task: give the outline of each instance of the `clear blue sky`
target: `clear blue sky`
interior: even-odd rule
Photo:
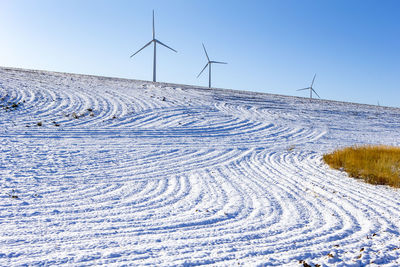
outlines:
[[[133,58],[128,57],[152,38],[151,13],[155,9],[157,38],[177,50],[177,54],[162,47],[158,48],[157,81],[208,86],[207,73],[195,78],[207,62],[200,43],[204,42],[211,58],[230,63],[213,67],[213,86],[218,87],[289,95],[308,96],[306,91],[297,92],[296,89],[309,86],[314,73],[318,73],[314,87],[322,98],[336,100],[383,105],[400,107],[400,1],[396,0],[240,0],[144,0],[140,1],[106,0],[0,0],[0,65],[5,66],[120,77],[147,80],[152,80],[152,49],[148,48]]]

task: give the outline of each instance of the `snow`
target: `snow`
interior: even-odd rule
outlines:
[[[336,148],[356,144],[377,144],[400,145],[400,109],[257,93],[101,77],[7,68],[0,68],[0,143],[0,266],[33,265],[196,265],[205,264],[231,266],[239,264],[268,266],[277,265],[298,266],[304,262],[308,264],[361,266],[369,264],[395,266],[400,264],[400,191],[386,186],[373,186],[329,168],[322,161],[322,155]]]

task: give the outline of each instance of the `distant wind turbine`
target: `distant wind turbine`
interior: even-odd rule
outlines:
[[[312,97],[312,92],[314,92],[320,99],[320,97],[313,88],[313,85],[315,80],[316,74],[315,74],[311,84],[309,87],[296,90],[299,91],[306,90],[310,90],[310,100]]]
[[[204,51],[208,61],[204,68],[202,70],[197,77],[198,78],[203,72],[206,68],[208,65],[209,69],[209,88],[211,88],[211,65],[212,63],[223,64],[228,64],[224,62],[212,61],[210,61],[210,60],[205,47],[202,43]]]
[[[148,46],[152,43],[154,43],[154,47],[153,64],[153,82],[156,82],[156,45],[157,43],[175,52],[178,52],[155,38],[155,33],[154,14],[154,9],[153,11],[153,39],[136,52],[129,57],[131,58]]]

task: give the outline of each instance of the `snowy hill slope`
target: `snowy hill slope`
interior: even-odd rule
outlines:
[[[338,147],[356,144],[377,144],[400,145],[400,109],[228,90],[212,90],[188,86],[50,72],[0,68],[0,143],[0,266],[57,264],[78,265],[192,265],[208,264],[231,266],[235,264],[258,265],[295,265],[302,261],[315,264],[363,265],[372,263],[394,265],[400,265],[400,191],[383,186],[372,186],[348,177],[343,173],[330,169],[322,163],[321,155]]]

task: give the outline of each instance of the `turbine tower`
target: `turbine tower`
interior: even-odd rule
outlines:
[[[296,91],[309,90],[310,90],[310,99],[312,99],[312,95],[313,91],[320,99],[320,97],[313,88],[314,81],[316,76],[316,74],[315,74],[311,84],[310,86],[306,88],[299,89]]]
[[[157,40],[155,36],[155,32],[154,15],[154,9],[153,12],[153,39],[136,52],[129,57],[131,58],[137,54],[142,50],[148,46],[152,43],[154,44],[154,48],[153,63],[153,82],[156,82],[156,47],[157,43],[175,52],[177,52],[177,51],[161,42],[162,41]]]
[[[205,47],[202,43],[204,51],[208,61],[204,68],[202,70],[197,77],[198,78],[203,72],[206,68],[208,65],[209,69],[209,88],[211,88],[211,64],[215,63],[220,64],[228,64],[224,62],[212,61],[210,60]]]

